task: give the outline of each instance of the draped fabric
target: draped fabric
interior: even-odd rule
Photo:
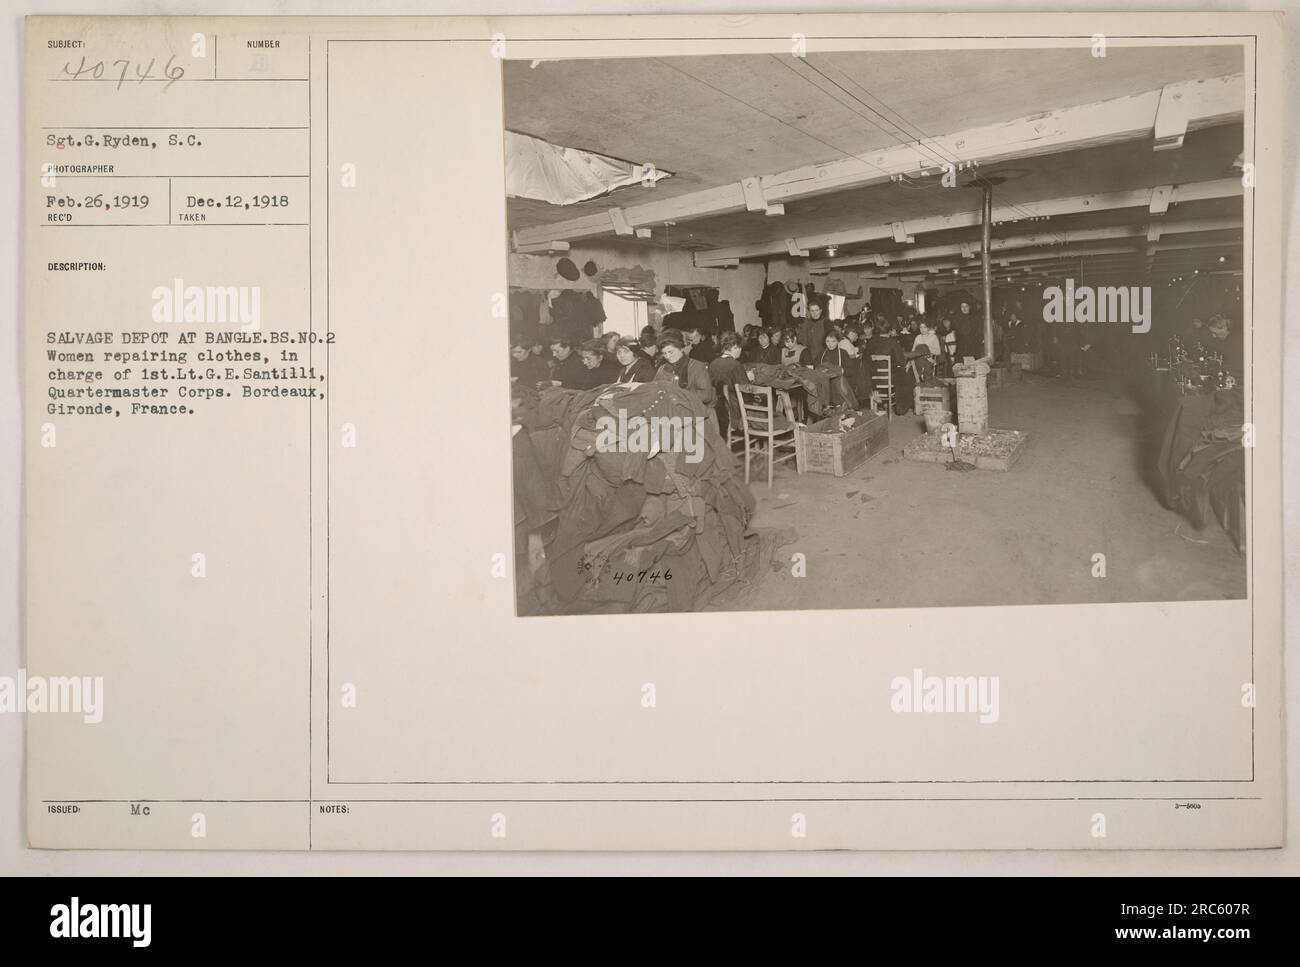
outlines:
[[[1241,389],[1237,387],[1184,397],[1179,402],[1166,428],[1157,464],[1162,486],[1161,498],[1168,507],[1181,511],[1198,530],[1216,516],[1240,551],[1245,545],[1244,516],[1245,458],[1242,440],[1244,406]]]
[[[694,610],[722,585],[742,575],[743,540],[754,509],[753,497],[738,479],[735,459],[720,436],[705,404],[671,380],[583,392],[543,390],[528,422],[535,451],[534,461],[543,474],[553,474],[556,527],[545,548],[551,583],[563,610]],[[693,463],[684,451],[616,452],[598,444],[602,415],[633,422],[634,417],[701,418],[704,429],[702,459]]]
[[[604,194],[616,188],[640,184],[646,173],[641,166],[585,151],[561,146],[519,133],[505,131],[506,196],[535,199],[555,205],[567,205]],[[654,170],[653,175],[655,181],[671,176],[669,172]]]
[[[846,379],[846,371],[836,366],[820,366],[813,368],[797,365],[775,365],[756,363],[746,368],[754,373],[753,383],[788,388],[798,385],[805,389],[808,412],[818,416],[835,404],[844,404],[855,410],[858,406],[858,398],[850,379]]]

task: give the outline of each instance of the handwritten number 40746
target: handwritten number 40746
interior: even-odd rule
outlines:
[[[155,76],[153,72],[157,62],[157,58],[151,58],[147,65],[124,58],[111,61],[111,67],[103,60],[88,62],[84,54],[75,68],[70,62],[64,64],[63,73],[73,79],[111,80],[116,77],[116,89],[120,89],[129,81],[135,81],[142,84],[147,80],[167,80],[162,90],[166,92],[172,84],[184,77],[185,69],[179,64],[174,64],[175,55],[171,56],[163,67],[161,76]]]

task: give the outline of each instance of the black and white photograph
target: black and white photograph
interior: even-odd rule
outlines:
[[[1251,338],[1244,298],[1243,207],[1252,203],[1242,43],[1112,40],[1100,34],[1070,44],[893,51],[812,50],[796,35],[787,53],[505,61],[503,77],[517,610],[520,615],[924,607],[1243,599],[1248,590]]]
[[[334,934],[284,926],[316,890],[276,900],[273,877],[440,875],[1077,877],[1077,901],[1033,882],[1018,894],[961,880],[948,895],[893,889],[878,916],[915,951],[936,903],[956,910],[954,927],[1025,951],[1058,945],[1242,951],[1277,932],[1258,883],[1295,871],[1297,715],[1286,714],[1288,573],[1299,571],[1287,388],[1296,384],[1296,133],[1288,127],[1300,33],[1277,11],[968,10],[855,4],[836,10],[636,8],[611,0],[564,12],[407,1],[306,0],[249,10],[234,0],[106,0],[93,12],[26,0],[31,15],[0,20],[15,63],[0,98],[10,109],[7,260],[15,323],[0,350],[9,434],[7,630],[0,671],[0,872],[43,880],[13,913],[23,937],[67,949],[191,949],[211,940],[211,903],[161,877],[256,876],[242,920],[329,946]],[[394,939],[393,900],[368,882],[335,902]]]

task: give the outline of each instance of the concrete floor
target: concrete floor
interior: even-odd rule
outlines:
[[[1057,380],[1026,376],[1022,382],[990,391],[990,426],[1025,431],[1032,437],[1018,463],[1009,472],[957,471],[901,459],[901,447],[924,429],[919,416],[894,417],[888,446],[847,477],[795,473],[793,463],[779,466],[770,492],[760,460],[755,462],[756,527],[791,526],[799,533],[796,542],[781,549],[772,568],[754,588],[725,606],[727,610],[757,610],[1075,603],[1243,598],[1246,592],[1246,562],[1216,522],[1197,533],[1181,515],[1162,507],[1147,478],[1160,442],[1145,439],[1150,420],[1117,379]],[[793,578],[789,561],[795,551],[807,556],[807,577]],[[1092,555],[1105,553],[1107,578],[1092,577]]]

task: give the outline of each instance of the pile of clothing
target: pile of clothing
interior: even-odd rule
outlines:
[[[746,366],[747,370],[753,371],[757,383],[787,388],[797,383],[805,389],[808,413],[818,417],[833,405],[843,405],[855,410],[859,405],[858,396],[842,368],[830,365],[810,367],[793,364],[771,364],[756,363]]]
[[[548,599],[542,609],[554,612],[695,611],[721,589],[751,577],[754,541],[745,541],[755,502],[735,471],[736,462],[702,403],[672,382],[657,382],[583,390],[543,389],[519,417],[533,452],[527,470],[547,477],[537,492],[550,495],[552,513],[532,516],[549,524],[544,531]],[[666,452],[656,447],[610,446],[605,417],[634,426],[638,417],[679,418],[702,430],[703,438],[685,452]]]
[[[1197,529],[1203,528],[1212,517],[1217,518],[1239,551],[1245,548],[1245,456],[1243,445],[1244,406],[1241,387],[1185,396],[1179,403],[1166,430],[1157,464],[1163,485],[1162,497],[1166,506],[1183,512]]]

